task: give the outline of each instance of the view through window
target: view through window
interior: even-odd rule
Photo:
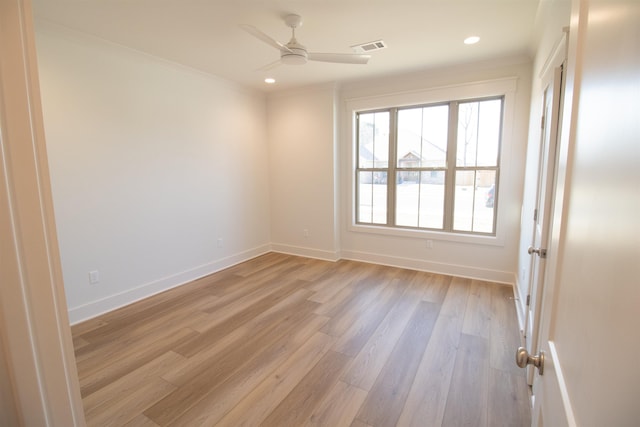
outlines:
[[[499,157],[502,125],[503,97],[456,101],[436,104],[393,108],[357,113],[356,221],[360,224],[381,225],[394,227],[495,235],[496,213],[496,201],[499,173]]]

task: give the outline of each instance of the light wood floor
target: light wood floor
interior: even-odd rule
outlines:
[[[515,367],[514,354],[520,343],[511,287],[504,285],[348,261],[334,263],[272,253],[72,327],[86,420],[91,426],[209,426],[392,426],[529,426],[530,416],[524,371]]]

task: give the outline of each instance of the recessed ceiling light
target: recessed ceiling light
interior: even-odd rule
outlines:
[[[465,44],[470,45],[478,43],[480,39],[480,37],[476,36],[471,36],[467,38],[464,41]]]
[[[264,82],[268,84],[273,84],[275,83],[275,79],[273,78],[265,78]]]

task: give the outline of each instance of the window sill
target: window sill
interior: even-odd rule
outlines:
[[[376,226],[357,224],[351,224],[348,228],[350,232],[365,233],[383,236],[442,241],[447,242],[501,247],[504,246],[504,238],[498,234],[494,236],[484,235],[476,235],[461,233],[454,233],[425,230],[420,230],[406,229],[383,226]]]

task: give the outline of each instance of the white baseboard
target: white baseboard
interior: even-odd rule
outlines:
[[[504,271],[485,269],[461,265],[441,263],[425,260],[391,256],[357,251],[347,251],[343,250],[341,253],[343,259],[366,262],[411,269],[454,276],[508,284],[513,286],[514,282],[514,273]]]
[[[513,272],[486,269],[461,265],[441,263],[425,260],[391,256],[357,251],[345,251],[341,252],[322,250],[275,243],[264,245],[153,281],[114,295],[69,309],[69,318],[72,325],[89,319],[167,290],[184,284],[272,251],[287,254],[336,262],[340,259],[346,259],[365,262],[468,278],[508,284],[515,287],[517,313],[520,326],[524,325],[522,307],[517,303],[523,301]]]
[[[527,331],[524,331],[525,326],[526,312],[526,295],[523,295],[521,289],[521,284],[517,278],[514,285],[514,291],[517,316],[520,330],[523,334]]]
[[[120,293],[69,309],[69,320],[72,325],[89,319],[167,290],[187,283],[251,259],[271,251],[271,245],[267,244],[201,265],[194,268],[149,282]]]
[[[282,244],[272,243],[271,246],[273,252],[306,257],[330,261],[337,261],[340,259],[340,255],[338,252],[315,249]]]

